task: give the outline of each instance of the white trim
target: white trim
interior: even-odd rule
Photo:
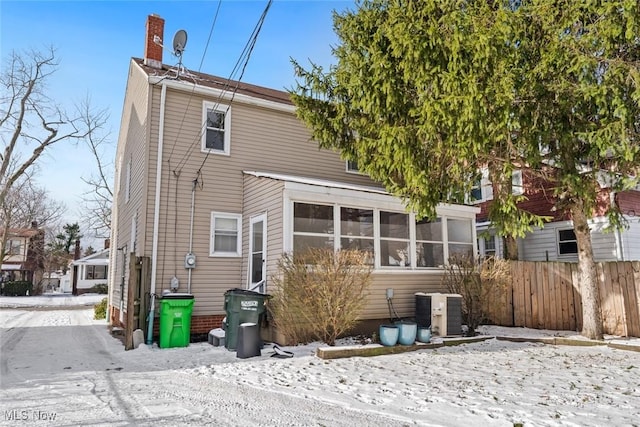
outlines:
[[[389,193],[382,188],[378,187],[363,186],[341,182],[332,181],[313,178],[303,177],[284,174],[252,171],[243,171],[244,174],[253,176],[259,178],[267,178],[276,180],[285,181],[287,187],[289,188],[296,183],[305,185],[300,187],[302,190],[309,188],[308,186],[316,186],[349,190],[371,193],[382,194],[392,197]]]
[[[441,271],[443,267],[419,267],[418,264],[415,238],[416,216],[414,212],[406,212],[402,204],[398,203],[399,209],[388,208],[389,204],[376,203],[369,199],[367,204],[355,203],[353,198],[345,198],[328,195],[311,194],[298,191],[289,191],[285,190],[283,196],[284,203],[283,212],[283,246],[285,252],[291,252],[293,248],[294,233],[293,226],[294,220],[293,216],[294,212],[293,207],[295,203],[305,203],[329,206],[333,206],[334,214],[334,229],[333,234],[334,248],[339,249],[341,240],[340,220],[340,208],[349,207],[373,210],[374,230],[374,270],[379,271],[390,271],[413,270],[422,271],[437,270]],[[410,266],[383,266],[380,258],[381,254],[380,245],[381,240],[390,241],[406,241],[406,239],[381,238],[380,227],[380,211],[403,213],[408,216],[409,226],[409,247],[411,251],[410,258]],[[442,234],[442,240],[437,242],[443,244],[443,260],[448,260],[450,244],[469,245],[474,256],[477,256],[478,250],[476,242],[477,238],[474,215],[466,212],[458,212],[450,206],[443,208],[444,213],[438,213]],[[471,236],[471,242],[448,241],[447,223],[448,219],[465,220],[469,221]],[[303,232],[296,235],[304,235]]]
[[[523,174],[521,169],[517,169],[512,172],[512,194],[515,195],[520,195],[524,194],[524,187]]]
[[[158,140],[156,171],[155,179],[156,183],[155,193],[152,244],[151,275],[149,313],[149,321],[147,327],[147,333],[146,344],[152,345],[152,337],[155,307],[155,298],[157,275],[158,247],[159,233],[160,203],[163,153],[165,113],[166,103],[166,83],[162,84],[160,103]],[[121,292],[120,297],[120,320],[122,323],[124,297]]]
[[[132,253],[136,253],[136,239],[137,229],[138,211],[136,211],[132,218],[131,226],[130,247],[130,252]]]
[[[215,211],[211,211],[210,230],[210,244],[209,257],[242,257],[242,214],[231,213]],[[236,219],[236,252],[222,251],[215,251],[214,242],[215,244],[215,218]]]
[[[203,100],[202,117],[201,152],[228,156],[230,155],[231,135],[231,109],[229,105]],[[207,112],[210,110],[224,114],[224,149],[222,150],[214,149],[206,147],[207,131]]]
[[[258,222],[263,222],[262,237],[262,246],[261,250],[263,255],[262,268],[262,281],[267,277],[267,216],[266,212],[250,217],[249,231],[248,260],[248,286],[249,290],[255,284],[252,277],[253,265],[253,252],[256,250],[253,246],[253,238],[254,224]],[[266,294],[266,287],[265,292]]]
[[[125,203],[128,203],[130,198],[131,178],[132,159],[130,157],[126,164],[125,191]]]
[[[561,228],[559,227],[555,229],[556,243],[556,251],[558,258],[575,257],[578,253],[577,242],[577,237],[575,236],[575,232],[574,228],[570,227],[565,227]],[[576,237],[576,240],[566,240],[562,240],[562,242],[573,242],[575,241],[576,245],[576,252],[565,253],[561,253],[560,248],[560,242],[561,244],[560,235],[560,231],[570,231],[574,232],[574,237]]]
[[[273,101],[238,93],[234,96],[231,90],[222,90],[215,88],[201,86],[185,80],[166,80],[165,77],[157,76],[148,76],[148,80],[149,84],[154,85],[162,81],[169,88],[223,100],[224,101],[230,101],[233,95],[233,100],[240,103],[252,105],[264,108],[292,113],[295,113],[296,109],[294,105]]]
[[[347,160],[345,162],[345,172],[351,174],[359,175],[362,176],[366,176],[366,174],[360,171],[356,164],[356,167],[354,168],[350,168],[348,163],[357,163],[353,161]]]

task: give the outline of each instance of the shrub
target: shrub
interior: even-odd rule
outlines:
[[[365,304],[367,291],[371,281],[371,267],[367,264],[368,254],[361,251],[347,250],[335,251],[326,249],[311,249],[295,255],[284,254],[279,263],[279,275],[273,279],[275,290],[269,304],[275,327],[288,338],[297,342],[307,342],[313,339],[319,339],[330,345],[335,345],[336,338],[348,331],[354,326]]]
[[[474,336],[477,327],[488,319],[487,310],[490,306],[489,301],[496,303],[493,296],[500,294],[510,279],[510,270],[508,261],[492,257],[482,260],[475,259],[470,256],[456,254],[449,258],[449,263],[445,268],[445,273],[443,277],[443,281],[449,292],[462,295],[462,317],[468,328],[467,335]]]
[[[105,283],[100,283],[102,284],[97,284],[92,287],[91,290],[92,293],[103,294],[107,294],[108,292],[108,285]]]
[[[20,296],[33,295],[33,286],[32,282],[26,281],[11,281],[3,283],[3,294],[7,296]]]
[[[103,298],[100,302],[95,305],[94,306],[94,319],[98,320],[102,319],[106,319],[107,304],[108,298]]]

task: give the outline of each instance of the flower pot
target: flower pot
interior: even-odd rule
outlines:
[[[415,343],[417,332],[417,324],[414,322],[404,321],[400,321],[395,323],[395,324],[399,326],[399,336],[398,340],[399,344],[404,345],[411,345]]]
[[[381,325],[379,328],[379,332],[380,342],[385,346],[393,346],[397,344],[399,336],[399,327],[396,325]]]
[[[417,334],[417,341],[424,343],[429,343],[431,339],[431,329],[428,327],[418,327]]]

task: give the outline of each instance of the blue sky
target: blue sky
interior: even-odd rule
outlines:
[[[77,103],[89,96],[95,109],[108,109],[110,116],[108,128],[112,145],[106,156],[110,161],[115,151],[130,57],[143,57],[146,17],[155,12],[165,19],[165,45],[170,45],[176,31],[183,28],[188,34],[188,42],[183,57],[184,66],[192,70],[200,71],[228,78],[268,1],[222,1],[207,52],[203,56],[219,1],[60,1],[0,0],[0,59],[3,63],[12,50],[56,48],[60,65],[50,81],[49,96],[69,110]],[[309,59],[323,66],[332,63],[331,46],[338,42],[333,32],[332,12],[354,7],[354,1],[329,1],[275,0],[270,9],[242,81],[278,89],[291,88],[295,83],[290,57],[306,65]],[[77,208],[81,194],[89,189],[79,178],[89,177],[95,168],[90,152],[82,146],[59,145],[53,148],[41,159],[38,181],[51,192],[51,196],[66,203],[68,211],[65,219],[69,222],[78,220],[80,215]],[[173,64],[178,60],[165,50],[163,62]]]

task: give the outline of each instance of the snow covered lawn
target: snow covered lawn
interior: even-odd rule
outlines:
[[[491,340],[471,344],[376,357],[323,360],[314,355],[321,343],[284,348],[295,353],[291,359],[272,358],[273,349],[265,347],[260,358],[236,359],[235,353],[204,343],[192,343],[186,348],[163,349],[143,345],[136,350],[125,352],[118,341],[109,337],[105,322],[95,330],[102,335],[113,365],[87,371],[77,370],[84,356],[61,349],[50,357],[63,359],[73,370],[49,372],[46,379],[30,379],[0,390],[1,410],[38,410],[57,413],[57,421],[48,425],[70,425],[76,423],[147,425],[339,425],[512,426],[516,423],[532,426],[548,425],[611,426],[640,425],[640,352],[620,350],[603,346],[585,347]],[[57,325],[80,323],[92,324],[91,309],[42,312],[42,317],[31,315],[29,326],[38,326],[38,322]],[[485,334],[520,337],[573,336],[575,332],[541,331],[519,328],[482,327]],[[19,309],[2,309],[0,313],[0,324],[11,327],[13,320],[27,311]],[[640,340],[619,340],[640,347]],[[12,354],[10,358],[30,358],[25,354]]]

